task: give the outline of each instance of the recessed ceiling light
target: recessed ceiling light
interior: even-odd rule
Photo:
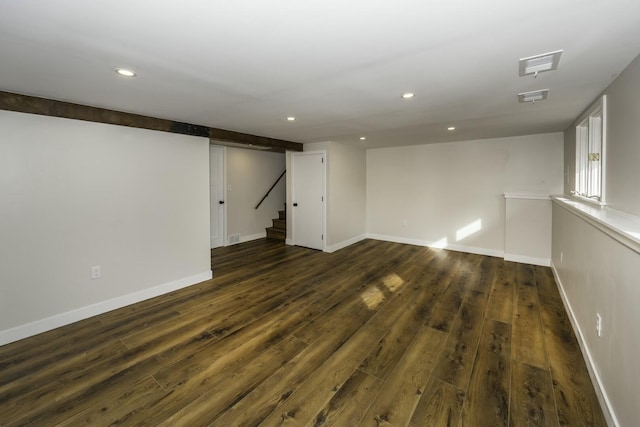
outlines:
[[[452,131],[456,129],[454,126],[451,126],[447,128],[449,131]]]
[[[288,121],[295,121],[296,119],[295,117],[291,116],[290,116],[285,119]]]
[[[409,99],[414,97],[415,95],[414,93],[408,92],[403,94],[402,93],[402,98],[405,99]]]
[[[537,90],[518,94],[518,99],[520,103],[525,103],[529,102],[534,103],[537,101],[545,100],[547,97],[549,89],[545,89],[541,90]]]
[[[365,141],[363,140],[366,140],[366,137],[362,136],[358,139]]]
[[[540,73],[557,69],[560,58],[563,50],[556,51],[520,59],[519,62],[519,76],[532,75],[536,76]]]
[[[138,74],[133,71],[128,69],[121,68],[117,68],[116,67],[115,72],[122,76],[129,77],[136,77],[137,75]]]

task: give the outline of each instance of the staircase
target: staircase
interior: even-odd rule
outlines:
[[[277,212],[279,214],[278,218],[272,220],[274,226],[266,228],[266,235],[268,239],[272,239],[284,241],[286,240],[286,210],[281,210]],[[286,204],[284,208],[286,209]]]

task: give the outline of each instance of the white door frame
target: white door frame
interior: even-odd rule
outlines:
[[[227,240],[227,207],[226,198],[227,194],[226,187],[226,147],[215,145],[210,144],[209,154],[211,160],[211,152],[215,150],[218,151],[218,186],[219,188],[217,197],[211,196],[211,182],[212,178],[211,174],[214,169],[210,163],[209,175],[210,197],[210,214],[214,209],[218,209],[218,224],[213,224],[210,217],[210,247],[215,247],[226,246]],[[216,242],[214,242],[214,234],[213,230],[217,225],[218,237]],[[219,201],[226,202],[220,205]]]
[[[295,152],[291,154],[291,194],[292,198],[291,202],[292,234],[291,238],[293,245],[297,245],[295,231],[295,214],[296,210],[293,206],[295,199],[296,192],[295,188],[296,184],[295,173],[295,164],[294,157],[297,157],[311,155],[323,155],[324,160],[323,165],[323,177],[322,182],[324,198],[322,217],[322,232],[323,236],[322,245],[322,252],[326,251],[327,247],[327,207],[327,167],[328,159],[326,150],[313,151]]]

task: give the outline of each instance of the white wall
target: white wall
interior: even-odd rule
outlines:
[[[640,146],[638,142],[640,138],[640,54],[631,63],[603,93],[607,95],[607,107],[606,164],[607,174],[605,181],[606,202],[608,206],[636,215],[640,217],[640,192],[637,188],[638,172],[638,166],[640,162]],[[575,188],[575,137],[575,123],[565,131],[565,195]]]
[[[548,195],[538,195],[512,194],[506,193],[505,198],[506,207],[505,224],[505,260],[545,266],[550,266],[551,259],[552,207]]]
[[[329,155],[329,171],[328,176],[329,202],[327,230],[328,238],[327,243],[329,251],[333,251],[363,239],[366,234],[366,153],[363,148],[339,143],[332,143]]]
[[[209,248],[208,139],[123,127],[4,111],[0,111],[0,280],[0,344],[7,342],[203,280],[211,277]],[[102,278],[90,280],[90,266],[102,265]]]
[[[640,383],[640,371],[637,364],[640,359],[640,288],[638,280],[640,276],[640,254],[624,245],[564,208],[554,203],[553,208],[553,265],[566,300],[567,309],[572,317],[588,363],[601,381],[602,390],[598,390],[602,395],[606,395],[611,405],[611,413],[615,414],[621,426],[636,425],[640,415],[640,408],[637,404],[637,390]],[[603,331],[601,338],[596,335],[596,313],[601,314]]]
[[[272,226],[272,219],[278,217],[278,211],[284,209],[286,189],[285,178],[280,181],[260,207],[256,210],[256,205],[285,169],[285,155],[281,153],[238,148],[232,147],[226,147],[226,172],[227,198],[225,202],[227,206],[227,237],[239,234],[241,242],[260,238],[266,235],[265,228]]]
[[[314,151],[323,150],[327,152],[327,183],[326,206],[327,214],[326,223],[326,252],[333,252],[363,239],[366,237],[366,156],[364,148],[335,142],[322,142],[304,144],[304,151]],[[288,229],[293,225],[288,224]]]
[[[390,148],[371,149],[367,151],[367,229],[370,236],[387,240],[442,247],[471,252],[499,256],[504,254],[505,207],[503,193],[553,194],[562,191],[563,138],[561,133]]]
[[[611,207],[640,216],[640,190],[637,185],[639,176],[638,171],[638,165],[640,165],[640,54],[630,65],[605,91],[607,95],[607,146],[606,159],[607,165],[606,192],[607,204]]]
[[[565,209],[554,204],[553,215],[553,239],[552,262],[576,325],[581,343],[587,354],[591,355],[592,369],[601,377],[602,393],[609,398],[610,410],[623,426],[637,424],[640,414],[636,396],[640,377],[637,364],[640,359],[640,290],[638,279],[640,275],[640,254],[601,232],[598,228]],[[618,215],[619,209],[626,221],[640,222],[640,193],[638,188],[640,157],[640,55],[620,75],[604,92],[607,96],[607,173],[605,177],[608,207],[598,209],[603,216]],[[573,125],[565,133],[565,194],[573,189],[575,177],[575,130]],[[594,332],[596,312],[602,316],[604,329],[602,337],[596,337]]]

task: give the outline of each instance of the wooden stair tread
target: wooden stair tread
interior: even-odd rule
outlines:
[[[281,230],[273,228],[274,227],[268,227],[270,228],[266,228],[266,237],[272,239],[281,240],[285,240],[286,238],[286,231]]]
[[[285,209],[278,211],[278,218],[272,219],[272,227],[266,228],[266,237],[269,239],[283,240],[282,241],[286,240],[286,204]]]

